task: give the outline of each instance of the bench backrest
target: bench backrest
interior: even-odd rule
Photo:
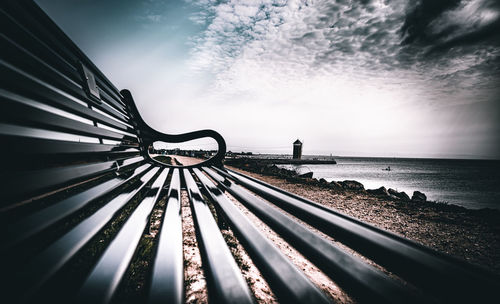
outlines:
[[[2,33],[0,37],[0,47],[2,54],[0,65],[0,113],[1,117],[0,132],[2,144],[2,209],[13,201],[17,201],[53,190],[111,171],[144,161],[136,129],[131,122],[130,113],[119,92],[111,83],[53,22],[36,7],[25,1],[7,1],[2,7],[0,18]]]
[[[218,154],[209,162],[220,164],[225,152],[225,142],[219,134],[208,129],[179,135],[164,134],[149,127],[142,119],[129,91],[123,91],[123,95],[61,30],[35,5],[28,1],[4,1],[0,13],[1,28],[0,45],[1,54],[0,71],[0,139],[2,143],[1,172],[3,199],[1,208],[5,208],[11,203],[68,186],[104,173],[135,165],[149,158],[147,149],[154,141],[181,142],[202,137],[213,137],[219,144]]]

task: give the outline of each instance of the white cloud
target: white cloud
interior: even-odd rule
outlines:
[[[206,112],[216,115],[205,126],[220,130],[229,140],[229,147],[260,147],[261,151],[280,152],[272,149],[279,142],[285,144],[296,137],[301,137],[309,143],[309,153],[351,151],[386,155],[392,153],[406,155],[411,151],[421,151],[425,154],[443,153],[441,130],[446,130],[449,119],[442,122],[434,109],[442,104],[457,105],[477,102],[477,86],[491,81],[477,68],[500,53],[497,48],[467,52],[462,48],[451,50],[446,58],[423,57],[430,47],[417,48],[401,46],[401,28],[405,19],[407,2],[374,0],[363,6],[359,1],[263,1],[228,1],[219,4],[214,1],[201,1],[193,3],[201,8],[201,12],[193,17],[194,22],[206,25],[206,29],[191,40],[193,47],[188,64],[193,75],[211,80],[205,83],[198,96],[190,95],[185,114],[193,117],[192,106],[200,111],[194,117],[206,122]],[[436,29],[447,26],[459,19],[466,32],[468,21],[475,17],[473,24],[489,22],[490,12],[482,10],[477,17],[471,1],[448,13],[431,27]],[[455,145],[451,134],[446,142],[449,151],[464,148],[463,137]],[[468,125],[453,124],[455,135],[467,131]],[[478,132],[491,130],[491,126],[473,126]],[[250,130],[254,136],[245,135]]]

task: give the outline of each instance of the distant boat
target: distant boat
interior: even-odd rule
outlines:
[[[381,170],[387,171],[391,171],[391,169],[389,165],[387,168]]]

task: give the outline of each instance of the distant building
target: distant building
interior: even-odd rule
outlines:
[[[302,155],[302,143],[298,138],[293,144],[293,159],[301,159]]]

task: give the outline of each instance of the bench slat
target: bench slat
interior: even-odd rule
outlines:
[[[103,104],[96,103],[87,96],[81,84],[81,76],[72,74],[70,78],[64,73],[48,64],[49,63],[39,58],[31,52],[40,53],[32,49],[28,50],[22,47],[8,37],[0,33],[0,48],[5,50],[2,56],[4,60],[8,61],[13,65],[27,73],[32,75],[37,78],[45,80],[52,85],[78,98],[94,104],[107,112],[127,116],[125,108],[115,99],[101,89]]]
[[[125,190],[106,204],[92,215],[81,222],[36,256],[27,263],[21,266],[15,276],[15,282],[20,284],[16,287],[22,289],[22,297],[25,299],[29,298],[51,277],[59,270],[90,240],[111,220],[116,213],[139,193],[153,177],[159,168],[153,168],[141,177],[139,181]]]
[[[1,231],[3,246],[7,249],[13,246],[29,237],[34,235],[64,218],[83,208],[91,202],[105,196],[111,192],[137,177],[140,174],[150,167],[150,164],[145,164],[131,172],[133,174],[124,173],[119,177],[109,180],[91,188],[79,193],[64,199],[63,200],[22,218],[18,221],[9,224],[9,226]],[[127,166],[136,164],[132,163]]]
[[[53,168],[40,170],[9,172],[0,172],[0,178],[2,185],[5,189],[2,194],[3,198],[2,207],[6,205],[9,200],[22,197],[27,198],[36,194],[41,194],[41,192],[51,190],[61,185],[65,185],[76,182],[83,179],[88,178],[116,170],[120,166],[144,159],[141,156],[136,158],[88,164]]]
[[[43,128],[44,129],[66,132],[73,134],[110,139],[120,141],[133,141],[137,140],[137,137],[132,137],[128,135],[93,126],[88,124],[45,111],[17,101],[13,95],[8,99],[0,95],[0,118],[5,122],[14,123],[20,125],[25,125]]]
[[[169,169],[164,169],[160,174],[151,187],[147,195],[134,211],[129,217],[116,236],[103,254],[79,291],[77,298],[79,303],[108,303],[117,289],[121,280],[129,265],[140,239],[147,224],[151,212],[159,197],[162,188],[169,172]]]
[[[53,24],[41,15],[32,13],[35,8],[20,1],[5,1],[7,2],[3,8],[8,15],[15,16],[16,21],[30,31],[35,36],[41,39],[52,49],[68,62],[73,64],[79,61],[75,51],[68,48],[66,39],[61,39],[63,34],[59,31],[52,31]]]
[[[25,49],[18,45],[3,34],[0,34],[0,47],[6,51],[2,53],[2,58],[24,71],[38,78],[45,79],[51,84],[81,99],[85,98],[82,86],[58,70],[53,68],[46,62],[36,57]]]
[[[184,168],[183,174],[190,199],[193,212],[193,217],[200,246],[200,250],[207,269],[209,293],[210,299],[215,303],[254,303],[253,299],[246,283],[216,223],[208,206],[204,200],[198,187],[190,172]]]
[[[14,136],[1,133],[2,129],[0,127],[0,134],[2,143],[6,144],[0,152],[3,155],[9,155],[9,157],[22,161],[23,159],[17,157],[22,156],[23,158],[27,155],[34,156],[38,155],[65,154],[77,154],[83,158],[86,158],[82,154],[87,154],[106,153],[109,157],[130,153],[130,157],[134,157],[140,151],[137,146],[100,144],[76,142],[74,142],[37,138]]]
[[[44,42],[40,40],[37,36],[33,35],[29,30],[8,14],[4,10],[0,8],[0,24],[3,29],[9,29],[3,32],[7,37],[21,46],[26,49],[32,50],[35,55],[55,68],[74,81],[77,82],[81,77],[77,69],[68,62],[52,49]]]
[[[308,280],[306,276],[299,270],[266,238],[262,234],[243,214],[199,169],[195,168],[194,172],[212,199],[221,209],[244,247],[251,257],[254,262],[266,279],[278,299],[284,303],[328,303],[330,302],[320,290]]]
[[[9,15],[16,16],[15,20],[32,32],[34,36],[39,37],[52,49],[60,55],[66,61],[77,67],[80,61],[89,67],[95,75],[98,85],[105,87],[107,91],[113,92],[118,96],[120,95],[118,90],[105,76],[69,38],[65,33],[61,31],[55,23],[35,5],[26,1],[6,1],[2,9]]]
[[[361,221],[353,217],[336,211],[328,207],[295,194],[269,184],[265,182],[239,172],[227,168],[227,173],[215,167],[211,168],[223,175],[233,179],[241,176],[265,187],[276,191],[298,200],[306,204],[322,210],[345,219],[356,224],[401,242],[417,248],[430,254],[436,255],[451,262],[460,264],[465,267],[470,267],[472,265],[446,254],[438,252],[421,244],[386,230],[381,229],[377,227]],[[491,274],[490,272],[484,272],[485,276]],[[478,271],[479,269],[475,268],[471,271]]]
[[[97,102],[87,97],[87,96],[82,86],[74,82],[51,67],[35,58],[31,54],[27,54],[21,50],[15,50],[15,53],[10,56],[11,57],[6,56],[2,59],[9,60],[9,65],[10,65],[22,73],[27,74],[38,80],[43,79],[45,86],[53,87],[81,101],[94,106],[106,113],[116,118],[127,122],[130,118],[124,112],[112,107],[106,102]],[[12,46],[1,46],[9,50],[15,47]],[[1,43],[5,39],[0,39]]]
[[[241,202],[250,210],[278,233],[294,247],[323,271],[332,279],[347,290],[358,292],[363,300],[388,303],[420,303],[424,301],[408,290],[402,285],[360,259],[344,251],[283,213],[272,207],[251,193],[221,177],[208,168],[206,171],[218,184]]]
[[[439,254],[435,254],[430,250],[424,250],[410,242],[403,242],[387,233],[381,233],[376,229],[370,229],[370,225],[361,225],[356,222],[306,203],[283,191],[277,191],[260,183],[255,182],[241,174],[232,174],[232,178],[242,185],[326,234],[347,245],[430,293],[446,301],[457,302],[467,299],[473,300],[470,296],[486,299],[490,297],[498,284],[495,279],[484,276],[478,272],[464,268],[448,259],[442,258]]]
[[[181,205],[181,188],[180,173],[178,169],[174,169],[171,179],[165,211],[160,230],[158,245],[156,254],[154,258],[149,295],[148,303],[170,303],[175,304],[184,302],[184,278],[183,255],[183,239],[182,228]]]
[[[107,93],[109,92],[104,90],[100,87],[98,82],[98,87],[101,99],[103,101],[110,105],[115,109],[117,109],[122,113],[124,113],[128,118],[128,115],[126,109],[119,101],[120,100],[116,95]]]
[[[83,102],[68,94],[32,76],[25,73],[0,59],[0,88],[8,87],[10,92],[17,94],[21,93],[30,92],[28,98],[32,98],[77,115],[109,125],[122,130],[131,131],[127,125],[122,123],[127,123],[127,117],[113,113],[104,112],[115,118],[113,119],[108,117],[90,109],[86,106],[82,105]]]

